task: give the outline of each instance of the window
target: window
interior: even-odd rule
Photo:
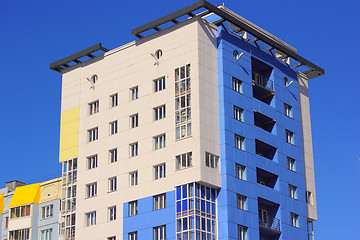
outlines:
[[[109,192],[113,192],[117,190],[117,177],[111,177],[113,178],[109,178],[108,181],[108,190]]]
[[[138,127],[138,114],[133,114],[135,115],[131,115],[130,118],[130,127],[133,128]]]
[[[130,157],[134,157],[138,155],[138,143],[136,142],[134,143],[133,143],[129,145],[130,147]]]
[[[165,240],[166,238],[166,226],[164,225],[165,226],[161,226],[155,227],[153,228],[154,232],[154,240]]]
[[[238,239],[241,240],[245,240],[249,239],[247,237],[247,232],[248,228],[244,226],[238,225]]]
[[[11,207],[11,211],[10,218],[12,219],[16,218],[20,218],[30,216],[30,205],[25,205],[27,206],[23,206],[12,208]]]
[[[192,135],[191,118],[191,85],[190,68],[190,64],[175,69],[175,120],[176,136],[176,140],[182,139],[188,137]]]
[[[110,133],[108,134],[113,135],[117,133],[117,129],[118,125],[117,121],[112,121],[114,122],[110,122],[109,125],[109,129]]]
[[[96,211],[88,213],[86,213],[86,226],[89,226],[96,225]]]
[[[153,210],[157,210],[162,209],[166,207],[166,194],[159,194],[161,195],[157,195],[153,197],[154,204],[153,209]]]
[[[154,178],[155,180],[163,178],[167,177],[166,176],[166,167],[165,163],[162,164],[154,166]]]
[[[287,143],[294,144],[294,133],[288,130],[285,130],[286,140]]]
[[[131,88],[130,91],[130,100],[132,101],[138,99],[138,86]]]
[[[288,169],[295,172],[296,170],[295,159],[288,157],[287,156],[288,168]]]
[[[242,86],[242,81],[239,81],[241,80],[235,78],[234,76],[232,79],[233,86],[233,90],[239,93],[243,93]]]
[[[185,169],[183,168],[191,167],[192,165],[192,152],[190,152],[176,156],[176,170]]]
[[[41,238],[39,239],[44,240],[51,240],[52,230],[53,229],[48,229],[41,231]]]
[[[89,170],[95,168],[97,168],[98,164],[98,156],[96,155],[91,156],[87,157],[87,169]]]
[[[116,206],[111,206],[113,207],[109,207],[108,210],[108,221],[112,221],[116,220]]]
[[[292,107],[289,105],[284,103],[284,112],[285,116],[292,118],[293,117],[292,112]]]
[[[8,229],[8,227],[9,217],[5,217],[5,220],[4,229]]]
[[[218,169],[219,156],[217,156],[213,154],[206,152],[205,153],[205,164],[206,166],[214,169]]]
[[[245,166],[239,165],[240,164],[235,164],[235,168],[236,178],[243,180],[246,180],[246,170]]]
[[[41,219],[44,219],[53,217],[53,206],[52,204],[41,208]]]
[[[308,233],[308,240],[314,240],[314,234],[313,221],[308,219],[307,223]]]
[[[89,115],[91,115],[95,114],[99,112],[99,100],[98,100],[96,101],[95,101],[91,103],[89,103]]]
[[[240,108],[236,106],[234,106],[234,119],[235,119],[242,122],[244,121],[243,118],[243,109]]]
[[[165,148],[166,142],[166,138],[165,134],[164,134],[154,137],[154,149],[157,150],[163,148]]]
[[[129,182],[130,186],[133,186],[138,185],[138,171],[134,171],[134,172],[129,173],[130,180]]]
[[[112,108],[118,106],[118,95],[117,93],[110,96],[110,108]]]
[[[313,195],[311,191],[306,191],[306,202],[311,205],[314,205],[314,200]]]
[[[154,80],[154,92],[158,92],[165,89],[165,77],[161,77],[161,78]]]
[[[299,227],[299,224],[298,219],[299,215],[294,213],[290,213],[291,221],[291,226],[295,227]]]
[[[30,237],[29,232],[29,228],[25,228],[27,229],[16,230],[14,231],[10,231],[9,236],[9,240],[29,240]]]
[[[289,184],[289,196],[294,199],[297,199],[297,187],[293,186],[294,185]]]
[[[240,136],[236,134],[235,135],[235,148],[242,150],[246,149],[244,147],[244,137]]]
[[[88,142],[90,142],[94,141],[98,139],[98,127],[88,130]]]
[[[117,148],[110,150],[109,151],[109,163],[112,163],[117,162]]]
[[[154,117],[155,121],[162,119],[166,117],[166,110],[165,105],[164,105],[154,108]]]
[[[107,240],[116,240],[116,236],[111,236],[113,237],[108,237]]]
[[[246,202],[247,198],[248,197],[238,194],[237,195],[237,208],[244,210],[247,210]]]
[[[285,76],[283,80],[285,86],[288,86],[289,82],[288,84],[288,80]]]
[[[134,216],[138,214],[138,202],[136,201],[131,201],[133,202],[129,202],[129,216]]]
[[[95,183],[97,182],[86,185],[87,190],[86,193],[86,197],[88,198],[95,197],[97,194],[97,183]]]
[[[132,232],[130,233],[129,234],[129,240],[137,240],[137,232]]]

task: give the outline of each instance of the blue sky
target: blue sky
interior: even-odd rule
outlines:
[[[5,182],[16,179],[27,183],[36,182],[59,176],[61,166],[58,161],[61,85],[61,75],[49,69],[50,63],[64,57],[100,42],[109,50],[136,39],[130,34],[132,29],[195,2],[189,1],[156,0],[152,1],[85,1],[38,1],[18,1],[2,0],[0,10],[0,30],[1,56],[0,99],[2,110],[0,121],[0,144],[1,160],[0,187],[4,186]],[[360,164],[360,111],[358,93],[360,88],[359,73],[359,45],[360,3],[353,1],[336,2],[321,0],[286,1],[282,0],[272,1],[225,1],[225,6],[270,32],[299,50],[299,54],[325,69],[326,75],[310,81],[310,100],[312,123],[319,221],[315,225],[316,239],[350,239],[359,234]],[[215,6],[223,1],[209,0]]]

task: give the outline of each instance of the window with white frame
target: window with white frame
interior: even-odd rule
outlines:
[[[41,208],[41,219],[45,219],[53,217],[53,204],[46,206]]]
[[[166,135],[164,134],[160,134],[162,135],[156,136],[154,138],[154,149],[157,150],[163,148],[165,148],[166,144]]]
[[[49,240],[53,239],[51,237],[52,233],[52,229],[45,229],[47,230],[42,230],[40,233],[41,240]],[[15,239],[14,240],[17,238],[15,236]]]
[[[285,130],[286,142],[292,144],[294,144],[294,133],[288,130]]]
[[[232,84],[233,88],[233,90],[239,93],[243,93],[242,86],[242,81],[241,81],[238,79],[234,77],[232,79],[233,86]]]
[[[129,202],[129,216],[134,216],[138,214],[138,202],[136,201],[131,201],[133,202]]]
[[[299,215],[294,213],[290,212],[291,226],[295,227],[299,227],[299,224],[298,219]]]
[[[129,185],[132,186],[138,185],[138,171],[134,171],[129,173],[129,179],[130,177],[129,181]]]
[[[95,168],[97,168],[98,164],[98,155],[96,155],[98,154],[87,157],[87,169],[89,170]]]
[[[288,157],[287,156],[288,168],[288,169],[295,172],[296,170],[295,159]]]
[[[235,143],[235,148],[242,150],[246,149],[245,148],[244,143],[244,137],[240,136],[236,134],[234,135]]]
[[[110,236],[112,237],[108,237],[107,240],[116,240],[116,236]]]
[[[206,152],[205,153],[205,164],[206,166],[214,169],[218,169],[219,160],[219,156],[217,156],[213,154]]]
[[[292,118],[293,117],[292,112],[292,107],[289,105],[284,103],[284,112],[285,116]]]
[[[109,207],[108,210],[108,221],[112,221],[116,220],[116,206],[111,206],[113,207]]]
[[[109,163],[112,163],[117,162],[117,148],[116,148],[109,150]]]
[[[294,185],[289,184],[289,196],[294,199],[297,199],[297,187],[293,186]]]
[[[154,80],[154,92],[158,92],[165,89],[165,77],[161,77],[161,78]]]
[[[96,225],[96,211],[92,211],[94,212],[90,212],[85,214],[86,216],[86,226],[89,226]]]
[[[130,128],[134,128],[138,127],[138,113],[131,115],[130,118]]]
[[[117,93],[110,96],[110,108],[112,108],[118,106],[118,95]]]
[[[243,118],[243,109],[240,108],[234,105],[234,119],[235,119],[242,122],[244,121]]]
[[[242,165],[238,164],[235,164],[235,172],[236,178],[243,180],[246,180],[246,167]]]
[[[10,219],[26,217],[30,216],[31,206],[29,205],[24,205],[26,206],[15,207],[10,209]]]
[[[9,217],[5,217],[4,229],[8,229]]]
[[[153,210],[157,210],[162,209],[166,207],[166,195],[165,193],[163,194],[157,195],[153,197],[154,207],[153,205]]]
[[[110,122],[109,125],[109,134],[112,135],[116,134],[118,130],[118,122],[116,121],[112,121],[114,122]]]
[[[243,225],[238,225],[238,240],[248,240],[247,235],[247,233],[248,227],[242,226]]]
[[[176,136],[176,140],[182,139],[188,137],[192,135],[191,118],[191,89],[190,64],[175,69],[175,120]]]
[[[192,152],[187,152],[189,153],[186,153],[179,155],[176,156],[176,170],[178,170],[190,167],[192,166]]]
[[[129,240],[137,240],[137,232],[132,232],[130,233],[129,234]]]
[[[91,115],[95,114],[99,112],[99,100],[92,102],[88,104],[89,106],[89,115]]]
[[[166,176],[166,165],[167,164],[164,163],[154,166],[154,178],[155,180],[163,178],[167,177]]]
[[[11,231],[9,233],[9,240],[29,240],[30,238],[30,233],[29,235],[30,229],[28,228],[24,229],[23,229]]]
[[[138,142],[134,142],[136,143],[133,143],[129,145],[130,149],[130,157],[134,157],[138,155]]]
[[[94,141],[98,139],[98,127],[94,127],[96,128],[90,129],[88,131],[88,142],[90,142]]]
[[[155,107],[154,110],[154,117],[155,121],[162,119],[166,117],[166,109],[165,105],[161,105],[163,106]]]
[[[242,210],[247,210],[247,206],[246,201],[247,203],[247,197],[243,195],[237,194],[237,208],[241,209]]]
[[[130,100],[132,101],[138,99],[138,86],[131,88],[130,91]]]
[[[307,190],[306,193],[306,202],[311,205],[314,205],[314,200],[312,192]]]
[[[162,226],[155,227],[153,228],[154,234],[154,240],[165,240],[166,238],[166,226],[164,225]]]
[[[108,192],[113,192],[117,190],[117,177],[112,177],[108,179]]]
[[[95,182],[96,183],[91,183],[86,185],[86,197],[89,198],[97,196],[97,183]]]

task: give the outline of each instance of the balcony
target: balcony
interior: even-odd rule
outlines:
[[[280,219],[274,218],[272,218],[268,216],[264,219],[259,219],[259,227],[271,230],[278,232],[282,232],[280,230]]]
[[[269,79],[272,75],[272,71],[273,71],[272,67],[271,67],[264,63],[254,58],[252,58],[252,77],[253,93],[253,97],[267,104],[270,104],[272,100],[275,93],[274,88],[274,84],[272,80]]]
[[[266,131],[271,133],[273,132],[276,121],[276,120],[273,119],[266,116],[266,115],[259,113],[261,112],[254,111],[254,125]]]

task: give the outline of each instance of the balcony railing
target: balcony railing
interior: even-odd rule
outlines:
[[[259,79],[255,80],[253,79],[252,81],[254,85],[258,86],[271,91],[273,92],[274,91],[273,86],[273,81],[269,79]]]
[[[276,218],[268,217],[264,218],[266,219],[259,219],[259,223],[260,227],[261,227],[277,231],[278,232],[280,232],[280,220]]]

